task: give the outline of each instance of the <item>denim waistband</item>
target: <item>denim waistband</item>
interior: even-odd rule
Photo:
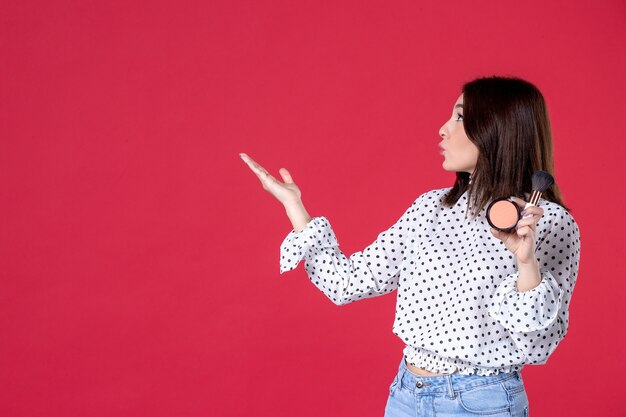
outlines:
[[[412,392],[418,395],[429,395],[445,393],[450,398],[455,398],[457,392],[468,390],[480,386],[493,384],[515,378],[522,381],[521,373],[519,371],[507,372],[503,372],[493,375],[481,376],[483,375],[464,375],[457,372],[451,374],[445,373],[443,375],[427,376],[419,376],[411,372],[406,365],[406,357],[403,356],[399,367],[398,378],[398,384],[401,384],[401,388]]]

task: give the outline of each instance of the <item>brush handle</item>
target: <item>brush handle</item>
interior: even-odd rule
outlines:
[[[542,195],[542,192],[535,190],[533,190],[530,196],[529,200],[530,201],[525,204],[524,210],[527,208],[532,206],[536,206],[538,202]],[[528,215],[523,216],[524,219],[532,216],[532,214],[526,214]]]
[[[525,206],[524,205],[524,210],[528,208],[529,207],[535,206],[535,204],[530,203],[532,202],[527,202]],[[522,217],[524,219],[528,218],[532,216],[532,214],[528,214]]]

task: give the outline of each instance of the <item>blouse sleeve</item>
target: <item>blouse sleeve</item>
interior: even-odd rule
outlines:
[[[280,246],[280,274],[292,270],[304,259],[304,266],[309,278],[318,289],[337,305],[342,305],[359,300],[383,295],[397,289],[401,267],[410,233],[415,230],[414,226],[421,196],[419,197],[388,230],[380,233],[374,242],[361,251],[356,252],[348,257],[341,251],[336,237],[327,218],[322,216],[313,218],[301,232],[290,231]]]
[[[580,254],[580,235],[578,226],[569,213],[559,205],[559,209],[552,209],[543,215],[550,213],[538,241],[536,251],[542,279],[538,286],[528,291],[518,291],[516,287],[517,272],[507,276],[496,289],[491,305],[488,311],[490,316],[498,321],[511,335],[518,348],[524,353],[531,364],[544,364],[567,332],[569,321],[569,306],[578,273]],[[538,224],[537,228],[538,236],[540,228]]]

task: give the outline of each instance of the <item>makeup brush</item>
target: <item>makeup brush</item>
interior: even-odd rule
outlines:
[[[526,204],[524,208],[525,209],[531,206],[536,206],[543,193],[553,185],[555,181],[552,175],[544,171],[536,171],[532,177],[532,191],[529,200]],[[529,213],[522,218],[527,218],[533,215]]]

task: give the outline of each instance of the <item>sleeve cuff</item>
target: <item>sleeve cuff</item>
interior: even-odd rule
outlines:
[[[312,248],[319,248],[319,249],[339,246],[336,237],[326,217],[322,216],[312,218],[301,232],[290,231],[280,246],[280,274],[294,269],[305,256],[308,250]]]
[[[544,329],[551,325],[556,318],[561,307],[563,296],[563,291],[553,276],[548,270],[542,273],[542,280],[538,286],[530,290],[521,292],[516,289],[516,282],[519,274],[515,273],[506,277],[497,288],[491,305],[488,311],[489,315],[498,321],[506,329],[513,332],[529,332]]]

